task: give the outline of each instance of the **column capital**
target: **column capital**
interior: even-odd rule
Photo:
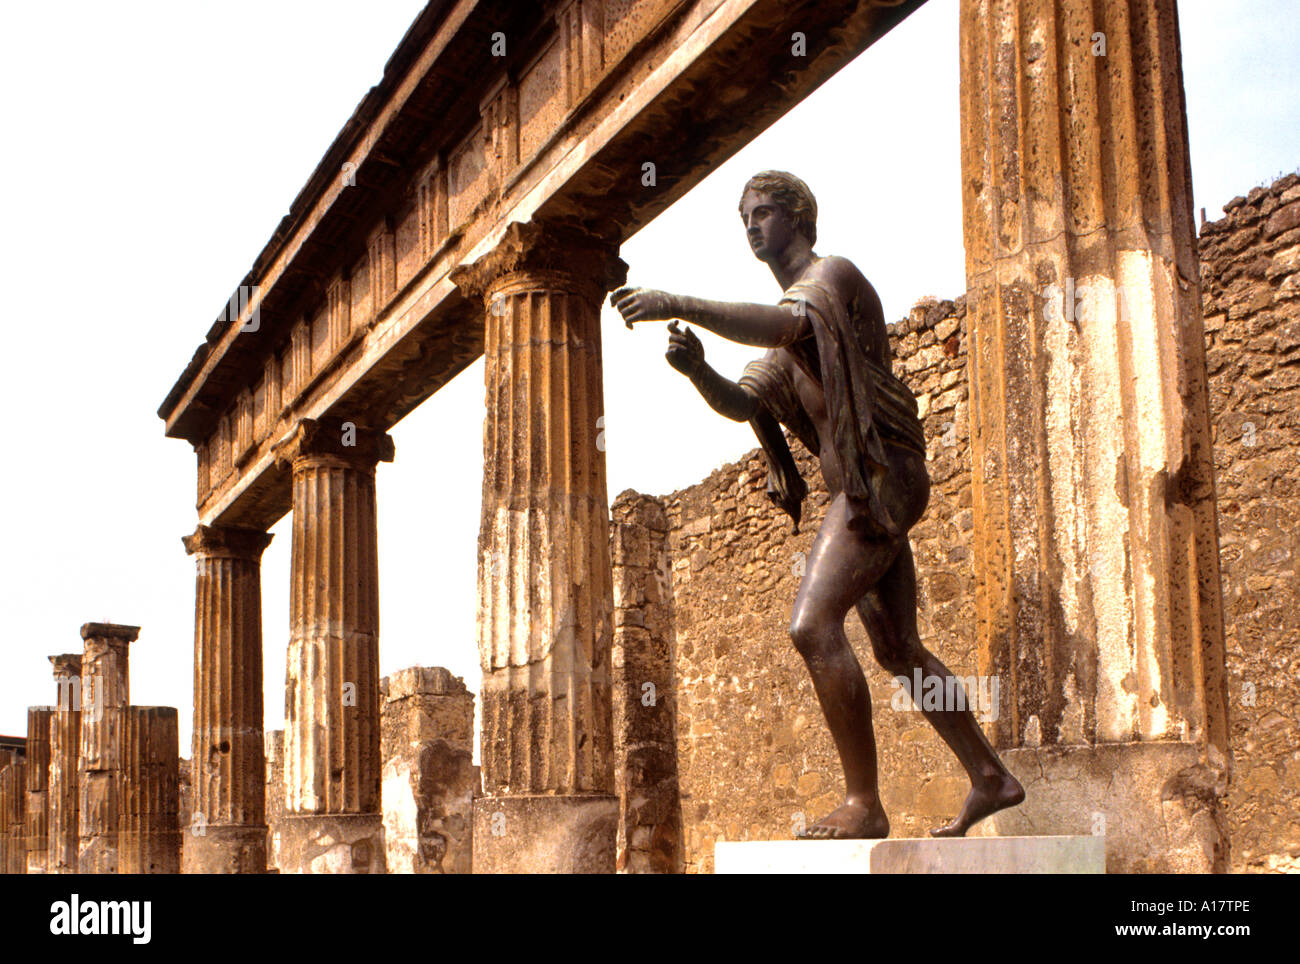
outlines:
[[[82,654],[66,654],[52,655],[48,657],[53,667],[53,671],[56,678],[69,677],[80,677],[82,670]]]
[[[240,527],[199,525],[193,534],[181,538],[187,554],[208,557],[228,557],[257,562],[265,549],[273,538],[272,534],[257,529]]]
[[[306,459],[335,459],[345,461],[362,470],[372,470],[379,461],[390,462],[394,459],[394,447],[392,439],[387,433],[363,427],[352,421],[334,416],[327,416],[319,419],[301,419],[291,434],[275,447],[275,456],[278,464],[291,467]]]
[[[626,281],[628,266],[617,254],[617,246],[583,230],[569,225],[531,221],[510,223],[497,246],[471,264],[458,266],[449,276],[467,297],[489,303],[504,290],[515,286],[568,290],[586,295],[596,302]]]
[[[119,624],[90,622],[82,625],[80,633],[83,640],[97,639],[120,640],[128,643],[133,642],[137,639],[141,627]]]

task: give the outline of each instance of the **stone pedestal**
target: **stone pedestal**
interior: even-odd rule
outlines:
[[[1002,759],[1026,789],[1026,801],[1019,807],[1000,812],[972,828],[971,836],[998,836],[1020,834],[1089,834],[1105,837],[1107,871],[1113,873],[1211,873],[1223,867],[1225,834],[1217,801],[1226,792],[1224,771],[1203,766],[1197,746],[1177,741],[1072,747],[1052,747],[1003,751]]]
[[[613,787],[610,651],[611,647],[611,583],[603,444],[603,403],[599,309],[604,293],[622,282],[627,270],[611,247],[585,234],[548,225],[511,223],[498,247],[471,265],[454,269],[451,278],[466,294],[484,304],[486,401],[483,502],[479,544],[479,644],[482,669],[482,774],[484,790],[508,810],[506,798],[520,793],[555,808],[557,819],[601,810]],[[610,832],[610,840],[590,849],[605,869],[604,853],[613,853],[616,824],[582,818],[577,822]],[[476,806],[475,870],[492,870],[496,857],[481,865],[479,855],[499,852],[479,834],[481,809]],[[520,820],[532,810],[521,800]],[[543,847],[541,864],[553,866]]]
[[[611,874],[615,872],[617,831],[619,819],[619,798],[612,795],[571,795],[553,796],[517,794],[508,796],[482,797],[473,801],[474,874]]]
[[[79,802],[78,779],[81,715],[80,681],[82,660],[80,654],[64,654],[49,657],[53,666],[58,696],[58,701],[50,721],[48,850],[46,864],[48,873],[76,873],[78,868],[79,830]]]
[[[177,710],[172,707],[148,707],[130,706],[125,716],[123,761],[119,787],[119,874],[173,874],[181,871],[181,845],[178,825],[179,791],[178,765],[179,759]]]
[[[263,743],[262,649],[260,586],[260,556],[272,538],[267,533],[251,529],[200,526],[183,541],[187,552],[196,557],[194,720],[191,784],[192,813],[183,815],[189,831],[184,848],[184,868],[187,873],[265,873],[267,863],[265,848],[265,761]]]
[[[977,643],[980,673],[1000,679],[1001,702],[990,736],[998,750],[1176,741],[1185,744],[1210,775],[1199,778],[1215,800],[1228,764],[1223,622],[1203,329],[1175,0],[963,0],[961,10],[963,200],[967,269]],[[1092,812],[1104,802],[1084,795],[1060,804],[1062,811]],[[1160,825],[1162,808],[1144,795],[1149,810],[1132,827]],[[1168,854],[1167,871],[1196,860],[1190,853]],[[1118,850],[1141,850],[1142,837],[1111,842]],[[1120,765],[1144,759],[1140,752],[1104,757]]]
[[[49,798],[50,737],[51,721],[55,711],[53,707],[28,707],[27,770],[25,833],[26,843],[26,872],[30,874],[46,874],[48,856]]]
[[[128,645],[138,637],[139,627],[101,623],[89,623],[82,626],[81,634],[85,644],[82,660],[81,692],[82,704],[78,787],[80,836],[78,862],[78,872],[109,874],[118,873],[119,780],[123,761],[123,732],[129,696]]]
[[[715,874],[1105,874],[1104,840],[1093,836],[1028,836],[1018,837],[933,839],[929,838],[905,838],[878,840],[723,842],[715,844]]]
[[[344,420],[331,418],[302,421],[292,437],[277,449],[277,458],[292,469],[294,510],[284,752],[285,814],[281,831],[280,870],[287,872],[382,872],[384,861],[380,791],[381,772],[378,655],[379,620],[375,488],[375,464],[394,458],[391,437]],[[346,845],[356,851],[351,859],[338,856]]]
[[[442,668],[411,667],[397,672],[381,680],[383,781],[382,796],[388,873],[470,873],[472,869],[472,801],[479,787],[472,759],[474,728],[474,698],[461,679]]]

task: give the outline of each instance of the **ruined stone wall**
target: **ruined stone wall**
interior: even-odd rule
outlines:
[[[461,679],[442,667],[414,667],[397,671],[381,680],[382,708],[381,715],[382,801],[388,873],[470,873],[472,869],[472,801],[478,790],[478,776],[472,762],[474,732],[474,698]]]
[[[1227,205],[1227,217],[1201,228],[1202,277],[1215,444],[1230,682],[1234,780],[1228,798],[1232,871],[1297,869],[1300,843],[1300,595],[1295,562],[1300,553],[1300,284],[1300,177],[1292,175]],[[799,535],[765,497],[765,470],[757,449],[687,489],[662,498],[669,524],[676,649],[679,762],[686,870],[709,873],[716,840],[785,839],[802,823],[818,819],[842,800],[841,770],[805,669],[786,633],[799,575],[828,501],[814,459],[795,442],[792,446],[811,489]],[[964,302],[924,302],[891,329],[896,371],[917,395],[926,433],[932,489],[929,508],[910,536],[918,572],[919,628],[922,641],[960,676],[975,675],[971,493]],[[966,778],[950,752],[875,660],[855,614],[846,628],[872,690],[882,796],[895,836],[915,836],[954,815],[965,795]]]
[[[1234,777],[1227,797],[1232,871],[1300,870],[1300,597],[1297,563],[1300,553],[1300,331],[1300,176],[1293,174],[1225,205],[1225,218],[1202,226],[1200,252],[1219,518]]]
[[[612,723],[616,752],[615,790],[622,802],[615,863],[620,873],[680,873],[683,869],[681,812],[677,766],[674,634],[672,624],[671,570],[667,542],[667,520],[661,502],[650,497],[625,492],[611,506],[611,556],[613,580],[614,630],[611,660],[613,676]]]

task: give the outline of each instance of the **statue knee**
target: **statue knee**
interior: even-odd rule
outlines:
[[[879,640],[873,639],[873,653],[879,665],[893,676],[906,675],[916,666],[920,664],[921,648],[919,638],[913,635],[902,639]]]
[[[794,647],[805,659],[809,658],[826,649],[831,642],[829,628],[825,621],[808,612],[795,612],[789,628],[789,634]]]

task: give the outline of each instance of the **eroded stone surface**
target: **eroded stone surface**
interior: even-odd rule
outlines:
[[[478,788],[478,776],[472,762],[474,699],[462,680],[441,667],[413,667],[401,670],[381,680],[382,708],[383,808],[388,873],[470,873],[472,869],[472,800]]]

